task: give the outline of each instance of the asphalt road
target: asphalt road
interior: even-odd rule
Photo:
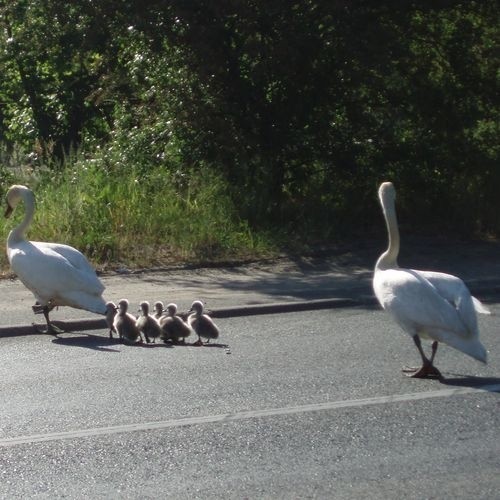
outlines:
[[[102,275],[107,300],[129,299],[135,308],[141,300],[175,302],[185,311],[194,299],[203,299],[214,312],[229,307],[279,303],[305,304],[318,299],[338,299],[337,309],[216,319],[223,334],[213,347],[124,346],[110,341],[97,316],[64,307],[52,313],[52,319],[71,322],[82,319],[83,330],[52,337],[31,334],[33,296],[16,280],[0,280],[0,498],[76,499],[309,498],[500,499],[500,324],[500,245],[494,242],[412,241],[405,237],[399,264],[451,272],[462,277],[481,300],[486,301],[496,315],[480,318],[481,337],[489,352],[489,364],[485,366],[445,346],[439,349],[436,363],[445,376],[444,381],[408,379],[401,374],[400,367],[420,361],[412,342],[374,303],[371,288],[372,267],[385,242],[341,250],[329,257],[288,259],[219,269],[176,269]]]
[[[498,316],[480,317],[481,337],[489,352],[489,365],[483,365],[445,346],[439,349],[436,361],[445,381],[408,379],[399,372],[402,365],[419,362],[411,340],[378,308],[358,307],[310,312],[218,319],[222,337],[211,347],[124,346],[109,340],[104,330],[62,334],[58,339],[37,334],[0,337],[0,391],[3,403],[0,410],[0,498],[124,498],[128,499],[161,498],[189,499],[230,498],[455,498],[500,499],[500,342]],[[500,314],[500,305],[491,303],[494,314]]]

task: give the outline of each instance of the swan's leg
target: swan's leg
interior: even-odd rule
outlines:
[[[434,358],[437,351],[438,345],[438,341],[434,341],[432,344],[432,348],[430,362],[432,366],[434,359]]]
[[[415,378],[424,378],[428,377],[433,378],[441,378],[441,374],[437,368],[433,365],[433,361],[437,350],[438,345],[437,341],[433,342],[432,347],[432,353],[430,361],[426,356],[422,348],[420,337],[416,333],[413,337],[414,342],[421,356],[422,360],[422,367],[416,369],[414,368],[402,370],[409,375],[408,376]]]
[[[412,338],[421,356],[423,365],[428,361],[423,350],[419,336],[417,334],[412,337]],[[420,367],[406,367],[401,370],[406,373],[413,373],[418,371]]]
[[[49,334],[57,336],[58,334],[63,333],[65,331],[61,329],[52,324],[49,318],[49,313],[53,308],[53,306],[44,306],[42,310],[42,312],[45,318],[47,325],[47,329],[45,330],[35,325],[33,325],[38,333]]]
[[[198,340],[191,345],[196,346],[202,346],[203,344],[203,343],[200,336],[198,334]]]
[[[47,307],[44,311],[43,313],[47,323],[47,333],[51,334],[56,335],[60,333],[64,333],[64,330],[61,329],[52,324],[52,323],[49,318],[49,313],[52,308]]]

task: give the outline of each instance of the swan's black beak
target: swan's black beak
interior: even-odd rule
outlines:
[[[4,214],[5,218],[9,218],[13,211],[13,208],[8,204],[7,203],[7,207]]]

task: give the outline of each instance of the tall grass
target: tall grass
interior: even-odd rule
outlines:
[[[119,167],[102,159],[86,159],[81,155],[76,155],[59,168],[31,171],[21,171],[2,179],[4,194],[10,183],[25,183],[34,190],[38,202],[34,220],[27,236],[32,240],[63,242],[83,251],[96,267],[103,269],[125,266],[138,267],[156,267],[183,262],[195,263],[257,257],[274,253],[274,246],[265,235],[254,231],[238,217],[236,209],[227,192],[227,187],[221,179],[212,173],[192,170],[183,174],[173,173],[161,167],[144,169]],[[0,221],[0,229],[5,238],[10,229],[22,219],[25,210],[20,205],[12,219]],[[0,264],[4,271],[7,267],[6,256],[2,253]]]

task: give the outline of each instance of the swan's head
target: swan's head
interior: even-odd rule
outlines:
[[[106,310],[105,314],[106,320],[110,328],[114,320],[115,316],[117,312],[117,307],[115,303],[113,302],[107,302],[105,306],[106,306]]]
[[[21,185],[12,185],[9,189],[6,195],[6,204],[7,206],[4,214],[6,218],[10,217],[10,216],[20,201],[25,197],[30,196],[34,202],[34,197],[33,193],[30,189],[25,186]]]
[[[125,314],[127,312],[129,304],[129,301],[126,299],[121,299],[118,303],[118,309],[121,314]]]
[[[392,182],[383,182],[380,186],[378,192],[382,205],[386,206],[390,203],[394,203],[396,198],[396,191]]]
[[[194,301],[191,306],[190,312],[194,312],[197,314],[202,314],[203,312],[204,306],[202,302],[198,300],[196,301]]]
[[[111,302],[107,302],[105,305],[107,312],[115,312],[117,309],[117,307],[115,303],[110,301]]]
[[[144,301],[140,303],[140,310],[144,316],[148,316],[150,307],[150,305],[148,301]]]
[[[155,301],[154,307],[155,311],[157,314],[161,314],[163,312],[164,308],[164,306],[163,302],[159,301],[157,301],[156,303]]]
[[[174,316],[176,314],[177,310],[177,305],[174,303],[169,303],[167,306],[167,310],[170,316]]]

